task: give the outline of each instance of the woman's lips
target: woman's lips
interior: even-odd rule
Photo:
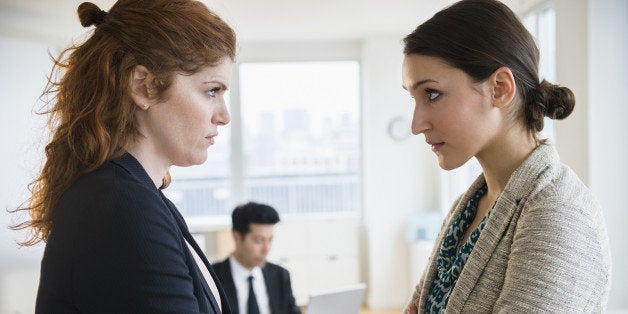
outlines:
[[[214,137],[217,135],[212,135],[204,137],[207,139],[209,144],[212,145],[214,145],[215,141],[214,142]]]
[[[435,143],[431,144],[431,147],[432,151],[437,152],[444,144],[444,142],[439,142],[441,143]]]

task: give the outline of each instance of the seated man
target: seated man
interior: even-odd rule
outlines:
[[[289,272],[280,266],[267,262],[266,258],[271,246],[274,225],[280,220],[278,214],[275,209],[267,205],[250,202],[235,208],[232,214],[232,231],[235,244],[235,250],[231,257],[222,262],[212,265],[223,286],[233,313],[238,314],[288,314],[301,313],[295,302],[292,290]]]

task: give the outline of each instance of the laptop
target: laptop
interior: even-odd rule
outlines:
[[[363,302],[366,286],[363,282],[359,284],[321,291],[310,294],[309,301],[305,313],[308,314],[359,314]]]

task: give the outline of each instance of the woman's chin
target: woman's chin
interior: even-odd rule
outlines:
[[[182,158],[180,162],[175,163],[174,165],[180,167],[187,167],[191,166],[200,165],[206,162],[208,156],[207,155],[207,151],[202,152],[204,153],[193,154],[195,155],[190,155],[185,158]]]
[[[447,160],[439,156],[438,162],[441,169],[448,171],[458,168],[466,163],[466,161],[455,161]]]

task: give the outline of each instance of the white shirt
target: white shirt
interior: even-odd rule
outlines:
[[[248,277],[252,275],[254,278],[253,283],[253,287],[260,312],[260,314],[271,314],[268,294],[266,290],[266,286],[261,268],[258,266],[254,267],[252,271],[250,271],[243,266],[232,256],[229,259],[232,277],[237,291],[238,306],[240,313],[247,313],[247,305],[249,290]]]

